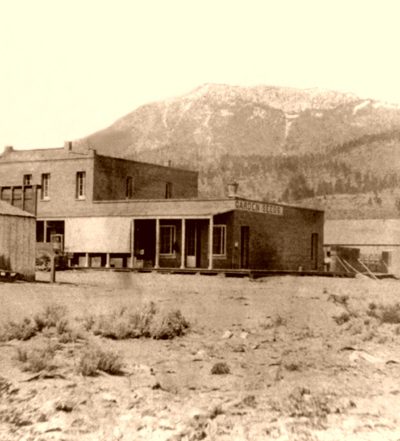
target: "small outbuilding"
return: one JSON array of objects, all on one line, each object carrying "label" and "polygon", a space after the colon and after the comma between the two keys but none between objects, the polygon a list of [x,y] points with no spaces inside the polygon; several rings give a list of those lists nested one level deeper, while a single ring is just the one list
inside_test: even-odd
[{"label": "small outbuilding", "polygon": [[35,273],[36,221],[35,217],[31,214],[0,200],[0,270],[10,271],[18,273],[22,279],[31,281],[35,279]]},{"label": "small outbuilding", "polygon": [[[324,242],[325,252],[331,252],[333,259],[331,268],[335,271],[342,271],[345,269],[340,259],[348,260],[354,268],[364,273],[366,265],[372,272],[379,273],[388,273],[400,275],[400,219],[330,219],[325,222],[324,229]],[[361,266],[358,265],[361,260]]]}]

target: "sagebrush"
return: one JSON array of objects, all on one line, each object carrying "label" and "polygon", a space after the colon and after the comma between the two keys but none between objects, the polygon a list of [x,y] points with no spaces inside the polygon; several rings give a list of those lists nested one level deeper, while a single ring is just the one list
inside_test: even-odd
[{"label": "sagebrush", "polygon": [[89,316],[84,318],[84,327],[96,335],[117,340],[133,338],[139,338],[170,339],[184,335],[189,328],[190,324],[183,315],[180,310],[176,310],[160,313],[153,302],[145,304],[142,308],[133,311],[126,308],[122,308],[109,314],[103,314],[97,317]]},{"label": "sagebrush", "polygon": [[54,361],[54,358],[59,347],[55,344],[48,343],[45,347],[39,348],[33,348],[29,349],[23,348],[17,348],[16,358],[22,365],[22,370],[29,372],[37,373],[43,371],[50,371],[55,370],[57,366]]},{"label": "sagebrush", "polygon": [[90,345],[82,353],[78,363],[77,369],[79,373],[85,376],[94,376],[98,375],[99,371],[105,372],[111,375],[119,375],[122,373],[123,361],[120,355],[116,352],[103,350],[94,345]]}]

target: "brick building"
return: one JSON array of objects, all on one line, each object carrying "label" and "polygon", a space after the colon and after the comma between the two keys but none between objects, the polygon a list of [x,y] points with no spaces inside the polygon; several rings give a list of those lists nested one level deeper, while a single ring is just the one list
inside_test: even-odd
[{"label": "brick building", "polygon": [[18,151],[8,147],[0,157],[0,198],[37,216],[37,252],[50,252],[55,241],[67,255],[71,266],[100,267],[137,267],[220,268],[287,269],[321,270],[323,266],[323,212],[284,205],[239,199],[234,192],[224,199],[198,199],[197,182],[198,176],[195,172],[99,155],[93,150],[83,153],[73,151],[71,143],[66,143],[64,148],[56,149]]}]

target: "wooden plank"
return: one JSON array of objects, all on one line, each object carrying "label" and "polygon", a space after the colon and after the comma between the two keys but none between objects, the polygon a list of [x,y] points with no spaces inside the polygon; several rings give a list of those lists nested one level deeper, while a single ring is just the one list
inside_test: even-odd
[{"label": "wooden plank", "polygon": [[345,270],[346,272],[350,272],[349,269],[342,260],[339,256],[336,256],[336,259],[341,265]]},{"label": "wooden plank", "polygon": [[359,259],[356,260],[361,264],[362,267],[366,269],[367,272],[373,279],[378,280],[378,279],[368,267]]}]

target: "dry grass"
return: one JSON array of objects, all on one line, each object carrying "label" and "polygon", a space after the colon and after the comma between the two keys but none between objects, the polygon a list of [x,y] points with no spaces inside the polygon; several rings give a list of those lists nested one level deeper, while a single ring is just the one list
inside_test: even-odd
[{"label": "dry grass", "polygon": [[23,341],[28,340],[36,335],[38,331],[35,322],[31,318],[27,317],[18,322],[16,321],[10,321],[3,325],[0,331],[0,341],[22,340]]},{"label": "dry grass", "polygon": [[48,343],[44,348],[33,348],[29,349],[21,348],[17,348],[16,358],[22,365],[22,370],[29,372],[37,373],[43,371],[51,371],[57,368],[54,359],[56,352],[59,348],[57,345]]},{"label": "dry grass", "polygon": [[79,373],[85,376],[94,376],[98,375],[100,371],[113,375],[122,375],[123,362],[121,357],[117,352],[103,350],[94,345],[90,345],[82,352],[77,368]]},{"label": "dry grass", "polygon": [[0,341],[20,340],[24,341],[28,340],[41,333],[46,336],[54,336],[58,337],[60,342],[65,343],[75,341],[80,338],[84,338],[83,332],[76,327],[73,326],[67,316],[67,310],[65,306],[51,305],[45,308],[42,312],[38,313],[31,317],[25,317],[19,321],[10,321],[4,324],[0,332]]},{"label": "dry grass", "polygon": [[335,397],[327,393],[312,393],[309,389],[301,387],[295,387],[288,395],[280,400],[271,400],[270,402],[271,410],[287,416],[291,418],[301,419],[305,419],[304,423],[313,428],[324,429],[327,427],[327,416],[333,413],[339,413],[343,411],[342,407],[339,403],[335,404]]},{"label": "dry grass", "polygon": [[84,325],[86,329],[90,330],[96,335],[117,340],[137,338],[172,339],[176,337],[184,335],[190,326],[189,322],[183,317],[182,313],[178,310],[169,311],[164,314],[159,313],[154,303],[145,304],[140,310],[131,311],[126,308],[122,308],[118,311],[108,314],[104,314],[97,317],[89,316],[84,319]]}]

